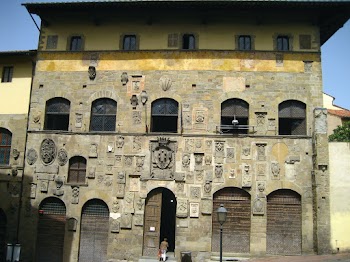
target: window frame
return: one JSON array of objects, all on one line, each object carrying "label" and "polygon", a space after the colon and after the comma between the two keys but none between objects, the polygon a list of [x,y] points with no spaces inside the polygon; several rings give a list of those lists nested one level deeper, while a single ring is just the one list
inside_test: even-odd
[{"label": "window frame", "polygon": [[[84,51],[84,47],[85,41],[84,36],[80,34],[75,34],[73,35],[72,35],[68,37],[67,46],[67,50],[69,51],[76,52],[80,51]],[[79,48],[74,48],[73,50],[72,45],[73,40],[77,39],[79,38],[80,40],[80,44]]]},{"label": "window frame", "polygon": [[[155,100],[154,100],[151,105],[151,132],[156,133],[177,133],[178,131],[179,109],[179,103],[175,100],[171,98],[160,98]],[[155,113],[157,105],[159,107],[163,107],[164,112],[158,113],[160,112],[156,112]],[[175,113],[171,113],[170,110],[172,106],[176,108],[176,115]],[[173,125],[169,127],[169,125],[164,124],[165,122],[169,124]],[[168,127],[169,129],[168,130],[163,127]]]},{"label": "window frame", "polygon": [[[0,157],[2,151],[4,157],[2,161],[0,158],[0,166],[9,166],[10,164],[11,149],[12,143],[12,132],[9,130],[5,128],[0,127]],[[3,145],[3,138],[5,143]],[[5,135],[5,140],[4,138]]]},{"label": "window frame", "polygon": [[278,35],[276,38],[276,50],[279,51],[283,52],[286,51],[291,51],[291,40],[290,36],[286,35]]},{"label": "window frame", "polygon": [[[181,36],[181,44],[180,48],[183,50],[189,50],[187,51],[197,50],[198,48],[198,35],[194,33],[182,33]],[[186,48],[184,47],[185,43],[185,37],[193,37],[194,42],[192,47],[190,47],[190,43],[189,42],[187,43],[188,47]],[[190,41],[190,39],[187,40]]]},{"label": "window frame", "polygon": [[[127,51],[132,51],[139,50],[140,36],[137,34],[133,32],[128,32],[120,35],[119,48],[120,50]],[[124,46],[124,42],[126,37],[134,37],[135,39],[135,49],[125,49]]]},{"label": "window frame", "polygon": [[[45,110],[45,115],[44,130],[66,131],[70,130],[69,129],[70,111],[70,102],[68,99],[61,97],[55,97],[46,101]],[[48,112],[49,107],[54,106],[55,102],[57,106],[58,104],[61,108],[63,104],[68,107],[68,112],[64,111],[58,111]],[[61,123],[62,122],[62,118],[65,123],[64,124],[64,128],[56,128],[59,122],[59,119]]]},{"label": "window frame", "polygon": [[[299,136],[303,136],[307,135],[307,108],[305,103],[297,100],[285,100],[278,104],[278,135],[286,135]],[[281,116],[281,111],[283,110],[290,111],[290,116]],[[297,116],[297,112],[296,114],[294,108],[298,108],[298,110],[303,110],[303,116]],[[294,133],[292,132],[301,132],[296,129],[296,127],[303,130],[302,134]],[[287,125],[282,125],[283,123],[287,123]],[[286,107],[289,103],[291,105],[287,107]]]},{"label": "window frame", "polygon": [[4,83],[8,83],[12,82],[13,76],[14,66],[4,66],[3,68],[1,82]]},{"label": "window frame", "polygon": [[[90,122],[89,131],[92,132],[115,132],[116,127],[117,111],[117,107],[118,105],[116,101],[110,98],[99,98],[95,100],[94,100],[91,105],[90,118]],[[92,126],[94,125],[93,121],[97,121],[95,120],[102,116],[102,128],[100,129],[92,129],[97,127]],[[114,116],[113,130],[106,130],[106,124],[109,118],[113,117]],[[115,111],[112,115],[112,113],[106,113],[106,107],[108,104],[109,101],[109,105],[114,106]],[[101,113],[94,113],[94,105],[95,107],[99,106],[103,106],[105,108],[101,109],[105,112]]]},{"label": "window frame", "polygon": [[[238,50],[243,51],[248,51],[252,50],[252,36],[248,35],[239,35],[238,38]],[[249,40],[249,47],[247,47],[247,40]],[[243,39],[243,46],[240,44],[242,44],[241,39]]]},{"label": "window frame", "polygon": [[[249,103],[242,99],[238,98],[231,98],[221,102],[220,121],[220,130],[222,133],[239,134],[248,134],[249,130],[249,114],[250,112]],[[234,119],[238,121],[238,124],[233,124],[232,122]],[[229,114],[228,110],[229,111],[233,111],[233,114]]]},{"label": "window frame", "polygon": [[[86,178],[87,162],[86,158],[82,156],[74,156],[69,159],[69,164],[67,180],[67,184],[73,184],[82,185],[86,184]],[[73,180],[72,175],[73,177],[72,172],[77,172],[76,176]],[[77,163],[77,167],[73,166]]]}]

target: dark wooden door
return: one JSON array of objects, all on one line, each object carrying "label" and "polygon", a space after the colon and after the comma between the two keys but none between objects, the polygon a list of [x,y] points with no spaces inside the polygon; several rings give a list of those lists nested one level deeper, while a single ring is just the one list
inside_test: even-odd
[{"label": "dark wooden door", "polygon": [[39,208],[39,216],[37,234],[36,261],[41,262],[62,262],[63,260],[64,239],[65,233],[66,213],[66,209],[64,203],[60,199],[51,197],[44,200],[41,204]]},{"label": "dark wooden door", "polygon": [[267,254],[286,255],[297,255],[301,254],[301,199],[300,195],[293,191],[289,190],[277,190],[269,195],[267,199]]},{"label": "dark wooden door", "polygon": [[108,234],[109,228],[109,210],[107,206],[104,202],[100,200],[95,199],[87,202],[84,206],[82,211],[81,222],[80,242],[79,253],[79,262],[103,262],[107,261]]},{"label": "dark wooden door", "polygon": [[146,256],[156,256],[159,248],[160,229],[161,223],[161,219],[162,197],[162,193],[161,189],[155,189],[157,190],[151,191],[146,201],[145,212],[144,234],[143,255]]},{"label": "dark wooden door", "polygon": [[222,203],[227,210],[227,216],[226,221],[223,225],[223,252],[238,253],[249,253],[250,249],[250,239],[251,217],[251,202],[249,193],[239,188],[224,188],[214,194],[212,220],[212,252],[219,252],[220,248],[220,225],[217,219],[216,211]]}]

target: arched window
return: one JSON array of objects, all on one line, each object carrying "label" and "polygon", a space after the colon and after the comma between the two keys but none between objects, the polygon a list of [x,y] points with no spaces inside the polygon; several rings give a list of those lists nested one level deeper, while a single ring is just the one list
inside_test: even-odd
[{"label": "arched window", "polygon": [[182,49],[188,50],[192,50],[196,49],[196,40],[194,35],[192,34],[183,34],[182,39]]},{"label": "arched window", "polygon": [[306,105],[302,102],[294,100],[289,100],[283,102],[279,104],[279,135],[306,135]]},{"label": "arched window", "polygon": [[11,144],[12,138],[12,134],[9,130],[2,128],[0,128],[0,165],[9,165],[10,160]]},{"label": "arched window", "polygon": [[249,108],[249,104],[243,100],[234,98],[233,99],[229,99],[225,101],[221,104],[221,127],[222,125],[221,131],[227,133],[242,134],[246,134],[248,130]]},{"label": "arched window", "polygon": [[151,132],[164,132],[175,133],[177,132],[178,122],[178,102],[172,99],[164,98],[160,98],[162,99],[155,100],[152,104],[152,112],[151,110],[152,117],[151,128]]},{"label": "arched window", "polygon": [[115,131],[116,122],[117,102],[111,99],[105,98],[95,100],[92,104],[91,115],[90,127],[90,131]]},{"label": "arched window", "polygon": [[283,255],[297,255],[301,254],[302,232],[301,234],[302,222],[302,217],[301,196],[297,193],[291,190],[285,189],[281,189],[270,193],[267,197],[267,218],[266,241],[266,254]]},{"label": "arched window", "polygon": [[227,215],[225,223],[223,225],[223,246],[223,252],[238,253],[250,253],[250,242],[251,220],[251,197],[249,193],[239,188],[233,187],[226,187],[214,193],[213,200],[212,233],[212,252],[218,252],[220,248],[220,224],[217,219],[216,212],[222,203],[227,211]]},{"label": "arched window", "polygon": [[36,261],[41,262],[62,262],[63,260],[64,238],[65,234],[66,212],[66,208],[64,203],[60,199],[53,197],[49,197],[42,201],[39,207],[39,217],[37,230]]},{"label": "arched window", "polygon": [[84,157],[78,156],[74,156],[76,157],[72,157],[69,161],[69,170],[67,182],[70,183],[72,183],[85,184],[86,170],[86,160]]},{"label": "arched window", "polygon": [[59,97],[49,99],[46,103],[45,124],[44,129],[47,130],[61,130],[68,131],[69,123],[70,105],[70,101],[66,99]]},{"label": "arched window", "polygon": [[109,211],[108,207],[104,201],[97,199],[93,199],[85,203],[82,209],[81,221],[80,238],[79,257],[79,261],[100,262],[107,261],[107,248],[108,244],[109,222]]}]

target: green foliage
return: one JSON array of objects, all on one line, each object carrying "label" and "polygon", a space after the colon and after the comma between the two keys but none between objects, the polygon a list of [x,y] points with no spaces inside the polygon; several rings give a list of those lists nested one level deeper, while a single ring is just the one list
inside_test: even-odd
[{"label": "green foliage", "polygon": [[342,126],[339,126],[335,129],[333,134],[329,136],[329,141],[332,142],[350,142],[350,121],[346,121]]}]

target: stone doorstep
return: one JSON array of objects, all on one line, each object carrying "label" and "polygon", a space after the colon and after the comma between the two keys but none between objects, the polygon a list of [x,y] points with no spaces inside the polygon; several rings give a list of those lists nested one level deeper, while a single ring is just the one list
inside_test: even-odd
[{"label": "stone doorstep", "polygon": [[[222,259],[222,261],[246,261],[250,259],[247,257],[237,257],[223,256]],[[210,261],[220,261],[220,256],[211,256],[210,259]]]},{"label": "stone doorstep", "polygon": [[[144,257],[146,256],[142,257],[137,261],[140,262],[154,262],[159,261],[159,259],[154,257]],[[167,253],[167,257],[166,261],[176,261],[178,260],[174,257],[174,253],[173,252],[169,252]]]}]

